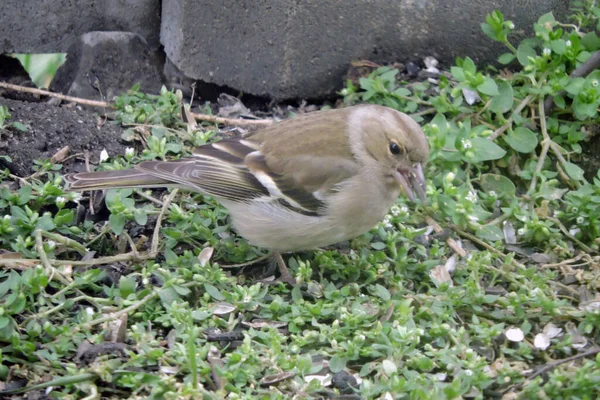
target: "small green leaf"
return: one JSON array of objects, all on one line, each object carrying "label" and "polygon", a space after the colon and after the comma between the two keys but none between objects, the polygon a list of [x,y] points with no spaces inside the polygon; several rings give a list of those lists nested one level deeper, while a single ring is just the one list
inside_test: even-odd
[{"label": "small green leaf", "polygon": [[62,209],[55,215],[54,219],[54,223],[58,226],[68,225],[72,223],[73,221],[75,216],[74,209]]},{"label": "small green leaf", "polygon": [[583,87],[585,83],[585,79],[580,77],[576,78],[574,78],[565,88],[565,89],[568,93],[572,95],[576,95],[580,92]]},{"label": "small green leaf", "polygon": [[451,73],[456,80],[460,82],[462,82],[466,79],[463,68],[462,68],[454,66],[452,67],[451,68]]},{"label": "small green leaf", "polygon": [[510,63],[516,58],[515,54],[511,53],[505,53],[498,57],[498,62],[504,65],[506,65]]},{"label": "small green leaf", "polygon": [[210,296],[216,300],[221,301],[225,300],[225,296],[214,286],[208,283],[204,283],[204,287],[206,291]]},{"label": "small green leaf", "polygon": [[18,190],[18,205],[23,205],[30,201],[32,197],[32,191],[33,187],[31,185],[27,185],[22,187]]},{"label": "small green leaf", "polygon": [[552,51],[560,55],[564,54],[566,50],[566,42],[563,40],[552,40],[550,44]]},{"label": "small green leaf", "polygon": [[503,239],[504,237],[502,230],[496,226],[492,225],[485,225],[476,231],[476,236],[483,239],[493,242],[498,241]]},{"label": "small green leaf", "polygon": [[148,216],[145,210],[141,209],[136,209],[134,212],[134,218],[136,222],[140,225],[146,225],[146,224],[148,220]]},{"label": "small green leaf", "polygon": [[493,98],[490,104],[489,109],[495,113],[499,114],[503,114],[507,112],[512,109],[513,103],[513,90],[511,84],[505,81],[501,81],[498,85],[498,90],[499,94]]},{"label": "small green leaf", "polygon": [[45,231],[50,231],[55,230],[56,226],[51,215],[50,214],[46,214],[37,220],[36,225],[36,230],[39,229]]},{"label": "small green leaf", "polygon": [[395,95],[402,96],[411,96],[411,91],[405,88],[402,87],[397,89],[393,92]]},{"label": "small green leaf", "polygon": [[584,172],[582,168],[581,168],[575,164],[568,162],[566,162],[564,166],[565,170],[565,171],[569,176],[572,179],[578,181],[583,181],[585,180],[584,176]]},{"label": "small green leaf", "polygon": [[291,295],[292,295],[292,299],[295,304],[300,304],[304,302],[303,296],[299,286],[295,286],[292,290]]},{"label": "small green leaf", "polygon": [[388,246],[385,243],[381,242],[373,242],[372,244],[371,242],[371,247],[376,250],[382,250],[386,248]]},{"label": "small green leaf", "polygon": [[529,129],[524,127],[518,127],[513,131],[508,133],[504,138],[507,143],[515,150],[521,153],[530,153],[536,149],[538,143],[538,139],[535,133]]},{"label": "small green leaf", "polygon": [[120,235],[123,231],[126,222],[126,218],[123,215],[119,214],[111,214],[109,217],[109,223],[111,228],[116,235]]},{"label": "small green leaf", "polygon": [[470,73],[470,74],[475,75],[477,71],[477,68],[474,62],[470,57],[466,57],[463,62],[462,69],[463,67],[464,71]]},{"label": "small green leaf", "polygon": [[520,44],[517,50],[517,56],[518,60],[521,65],[526,66],[530,64],[530,63],[529,57],[536,57],[536,53],[534,49],[528,45],[524,43]]},{"label": "small green leaf", "polygon": [[501,159],[506,153],[506,151],[492,141],[485,138],[474,138],[470,140],[472,144],[472,149],[474,153],[474,157],[471,158],[470,162],[480,162]]},{"label": "small green leaf", "polygon": [[554,104],[559,108],[561,109],[565,109],[566,105],[564,97],[559,95],[557,95],[553,97]]},{"label": "small green leaf", "polygon": [[341,357],[337,355],[334,355],[329,361],[329,368],[332,373],[336,373],[340,372],[345,369],[347,361],[346,359]]},{"label": "small green leaf", "polygon": [[581,44],[585,47],[587,51],[594,52],[598,50],[600,50],[600,39],[595,32],[588,32],[581,40]]},{"label": "small green leaf", "polygon": [[122,276],[121,276],[119,280],[119,290],[121,297],[125,299],[126,298],[131,294],[135,293],[136,285],[137,287],[136,281],[132,277]]},{"label": "small green leaf", "polygon": [[493,79],[489,77],[485,77],[483,83],[477,86],[477,90],[481,93],[491,96],[495,96],[499,95],[498,85],[496,83]]},{"label": "small green leaf", "polygon": [[18,121],[15,121],[10,124],[12,127],[22,132],[26,132],[28,131],[28,127],[22,123]]},{"label": "small green leaf", "polygon": [[511,197],[515,196],[516,190],[514,183],[509,179],[503,175],[489,174],[482,174],[480,180],[481,188],[486,192],[494,191],[499,196]]},{"label": "small green leaf", "polygon": [[379,284],[378,283],[375,287],[375,291],[378,297],[379,296],[382,300],[386,301],[388,301],[391,299],[391,295],[389,291],[383,286]]},{"label": "small green leaf", "polygon": [[547,23],[553,25],[556,21],[552,11],[549,12],[540,16],[537,22],[538,24],[543,25]]},{"label": "small green leaf", "polygon": [[191,315],[194,320],[201,321],[208,319],[212,314],[211,312],[196,309],[196,310],[193,311]]}]

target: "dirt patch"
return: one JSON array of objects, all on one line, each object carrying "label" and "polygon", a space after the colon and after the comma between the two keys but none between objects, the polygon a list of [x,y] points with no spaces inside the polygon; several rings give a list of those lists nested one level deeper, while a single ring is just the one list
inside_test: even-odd
[{"label": "dirt patch", "polygon": [[[123,154],[127,145],[120,139],[123,129],[99,117],[93,113],[71,105],[63,106],[57,106],[43,102],[36,103],[13,100],[0,97],[0,104],[8,107],[11,116],[8,122],[19,121],[28,127],[28,132],[22,132],[12,128],[0,130],[0,155],[6,155],[12,158],[12,163],[0,158],[0,167],[6,167],[14,174],[18,176],[26,176],[33,173],[34,160],[41,160],[50,158],[58,151],[67,145],[71,147],[70,155],[89,151],[91,162],[98,162],[101,150],[106,149],[109,155]],[[64,165],[63,172],[82,171],[85,167],[82,157]]]}]

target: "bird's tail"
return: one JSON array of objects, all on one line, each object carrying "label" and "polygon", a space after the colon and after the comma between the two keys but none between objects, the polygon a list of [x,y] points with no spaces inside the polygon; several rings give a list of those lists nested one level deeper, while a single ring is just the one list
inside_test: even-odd
[{"label": "bird's tail", "polygon": [[115,188],[133,188],[166,187],[174,184],[173,182],[153,176],[142,171],[134,169],[127,169],[127,170],[88,172],[69,174],[64,177],[69,184],[68,190],[73,191],[96,190],[101,190]]}]

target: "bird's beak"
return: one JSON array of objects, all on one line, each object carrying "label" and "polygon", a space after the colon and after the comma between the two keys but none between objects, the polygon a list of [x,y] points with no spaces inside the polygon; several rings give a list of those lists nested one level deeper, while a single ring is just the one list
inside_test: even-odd
[{"label": "bird's beak", "polygon": [[415,201],[415,193],[420,200],[424,203],[426,202],[426,196],[425,191],[426,187],[426,183],[421,163],[416,165],[409,171],[399,169],[394,171],[394,176],[397,181],[406,195],[411,201]]}]

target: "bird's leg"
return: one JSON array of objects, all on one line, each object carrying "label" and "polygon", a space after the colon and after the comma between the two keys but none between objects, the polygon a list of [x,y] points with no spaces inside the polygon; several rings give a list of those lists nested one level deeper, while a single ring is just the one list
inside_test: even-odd
[{"label": "bird's leg", "polygon": [[278,265],[280,273],[281,274],[280,279],[282,282],[290,284],[291,286],[295,286],[296,285],[296,281],[290,273],[288,269],[284,260],[279,252],[273,252],[273,255]]}]

